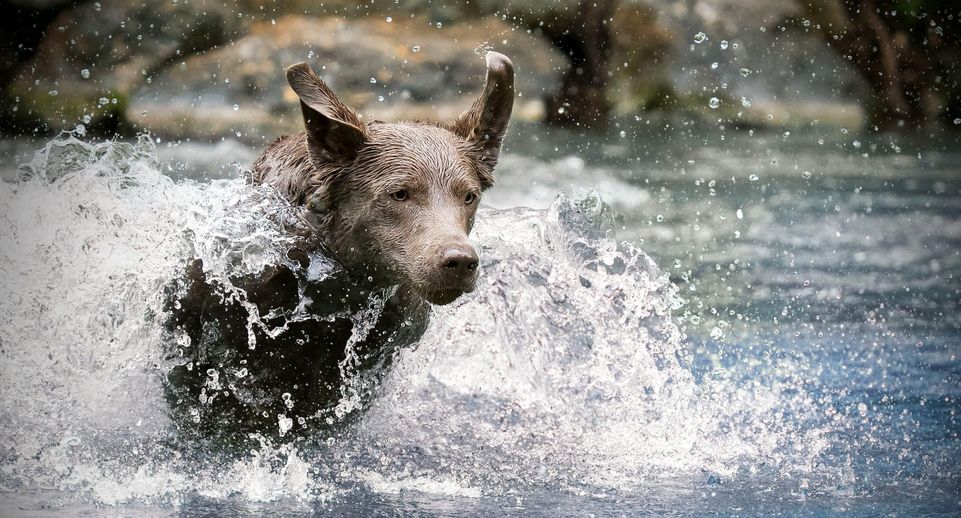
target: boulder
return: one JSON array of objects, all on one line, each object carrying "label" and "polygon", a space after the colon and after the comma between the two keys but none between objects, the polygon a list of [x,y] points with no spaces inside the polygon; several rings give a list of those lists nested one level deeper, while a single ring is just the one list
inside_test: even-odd
[{"label": "boulder", "polygon": [[538,118],[541,109],[540,99],[557,87],[567,61],[544,40],[490,17],[443,24],[422,17],[345,19],[331,16],[320,18],[293,15],[254,24],[247,35],[222,47],[181,60],[158,72],[149,83],[144,83],[131,94],[126,111],[129,120],[162,136],[200,138],[230,134],[253,142],[300,129],[302,122],[297,99],[286,84],[284,68],[297,62],[308,62],[341,98],[363,116],[387,120],[410,119],[449,119],[467,109],[482,87],[484,79],[484,50],[492,49],[508,55],[515,63],[517,96],[514,112],[521,118]]},{"label": "boulder", "polygon": [[110,131],[123,124],[128,96],[141,85],[148,83],[158,71],[191,55],[209,50],[237,38],[247,31],[247,21],[233,9],[216,2],[177,0],[142,0],[138,2],[80,2],[73,8],[60,12],[46,30],[46,34],[30,59],[22,65],[5,93],[13,103],[11,116],[38,126],[35,130],[53,130],[71,128],[80,123]]}]

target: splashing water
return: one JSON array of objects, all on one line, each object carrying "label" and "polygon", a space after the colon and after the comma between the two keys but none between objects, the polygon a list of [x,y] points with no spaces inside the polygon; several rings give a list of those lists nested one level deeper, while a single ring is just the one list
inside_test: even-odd
[{"label": "splashing water", "polygon": [[299,212],[269,191],[236,179],[199,183],[167,178],[150,140],[93,144],[65,135],[52,141],[21,169],[19,182],[0,184],[0,250],[5,297],[0,298],[0,399],[0,442],[5,446],[0,481],[4,489],[70,491],[103,503],[177,500],[189,494],[212,498],[240,497],[255,501],[286,499],[324,500],[361,486],[376,493],[408,489],[474,498],[547,487],[566,492],[635,491],[651,480],[674,477],[720,480],[734,475],[842,479],[850,474],[818,467],[829,447],[825,437],[842,418],[823,419],[801,381],[788,375],[737,382],[720,367],[704,375],[692,373],[681,332],[671,315],[682,303],[670,281],[643,252],[612,237],[612,211],[594,194],[556,200],[547,211],[481,209],[474,234],[484,266],[476,291],[449,306],[435,308],[426,334],[416,347],[401,351],[375,397],[351,427],[297,443],[275,444],[262,439],[261,447],[240,456],[195,455],[174,435],[164,398],[163,289],[193,256],[202,258],[211,278],[228,282],[231,275],[255,272],[279,260],[296,239]]},{"label": "splashing water", "polygon": [[805,411],[810,403],[789,393],[792,387],[751,385],[738,388],[717,379],[697,383],[687,366],[681,333],[670,316],[679,303],[675,288],[644,253],[610,238],[608,208],[593,194],[572,202],[560,196],[546,212],[524,209],[482,212],[476,232],[487,264],[477,295],[435,311],[431,325],[417,351],[402,358],[358,433],[360,439],[388,447],[392,464],[387,473],[403,473],[408,459],[401,453],[417,447],[431,451],[432,475],[455,472],[472,487],[507,489],[518,484],[630,490],[647,478],[706,470],[727,475],[743,470],[754,472],[766,463],[783,474],[810,471],[824,445],[816,427],[801,427],[800,419],[787,414]]}]

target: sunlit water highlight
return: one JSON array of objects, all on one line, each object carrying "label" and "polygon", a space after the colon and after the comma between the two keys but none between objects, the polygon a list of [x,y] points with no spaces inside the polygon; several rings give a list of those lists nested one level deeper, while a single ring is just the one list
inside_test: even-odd
[{"label": "sunlit water highlight", "polygon": [[[802,309],[805,290],[777,280],[778,253],[762,233],[782,231],[777,240],[790,240],[799,231],[782,225],[774,208],[744,204],[707,211],[704,201],[664,198],[656,167],[642,183],[602,163],[585,165],[583,158],[542,159],[508,154],[502,163],[500,185],[489,198],[496,206],[535,205],[544,209],[482,209],[473,235],[484,261],[478,290],[450,306],[435,308],[426,334],[417,347],[402,351],[373,401],[347,429],[294,444],[264,443],[239,459],[186,452],[172,432],[162,391],[163,373],[173,364],[162,354],[162,289],[191,257],[202,257],[214,278],[257,270],[283,253],[299,214],[273,194],[204,164],[213,181],[183,179],[151,142],[93,144],[64,136],[45,145],[15,182],[0,183],[0,264],[6,296],[0,299],[0,440],[4,453],[0,482],[12,507],[52,501],[78,511],[89,504],[213,510],[301,509],[419,509],[429,512],[526,512],[539,509],[620,513],[648,509],[724,505],[727,512],[771,506],[782,513],[793,505],[876,505],[879,491],[898,503],[924,492],[944,510],[958,509],[957,329],[920,312],[909,315],[927,326],[924,342],[870,318],[845,319],[834,307],[858,314],[860,299],[876,304],[870,293],[851,302],[824,295],[824,318],[842,321],[830,326]],[[695,270],[708,261],[687,261],[685,245],[741,232],[746,244],[730,238],[736,257],[761,263],[739,275],[767,290],[750,296],[723,294],[732,283]],[[671,278],[637,247],[616,240],[623,236],[673,253],[683,262],[670,265]],[[729,218],[704,221],[708,238],[677,220],[730,210]],[[881,290],[867,269],[836,290]],[[598,188],[617,213],[592,192],[554,198],[555,192],[567,185]],[[956,239],[957,217],[944,216],[933,239]],[[958,271],[956,253],[933,258],[944,272]],[[956,296],[934,310],[949,320]],[[692,176],[727,180],[718,170],[696,171]],[[771,299],[792,307],[788,314],[765,306]],[[794,244],[791,261],[804,254],[804,244]],[[638,206],[655,206],[656,214],[637,214]],[[864,200],[853,195],[838,213]],[[898,254],[911,264],[913,247]]]}]

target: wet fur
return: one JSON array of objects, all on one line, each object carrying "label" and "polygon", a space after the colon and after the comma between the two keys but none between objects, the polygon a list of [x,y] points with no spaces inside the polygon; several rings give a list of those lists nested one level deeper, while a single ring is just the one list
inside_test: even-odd
[{"label": "wet fur", "polygon": [[[508,58],[491,52],[484,92],[465,114],[450,123],[363,123],[304,63],[288,69],[288,81],[300,98],[306,131],[275,140],[252,166],[251,181],[273,187],[293,204],[305,206],[305,219],[312,231],[288,251],[287,260],[255,275],[230,279],[233,287],[243,290],[245,301],[256,305],[260,315],[277,314],[268,326],[287,324],[287,331],[272,337],[255,326],[256,348],[248,348],[247,311],[226,286],[208,280],[200,260],[189,261],[185,275],[168,287],[169,353],[179,364],[168,373],[167,394],[179,431],[202,444],[215,442],[241,446],[252,432],[275,435],[280,417],[294,419],[293,434],[305,435],[334,421],[330,410],[339,400],[345,349],[354,327],[350,319],[302,318],[292,322],[284,320],[302,300],[310,300],[308,309],[318,316],[355,313],[369,306],[372,295],[387,300],[375,325],[354,349],[359,357],[358,369],[385,369],[397,349],[417,341],[426,326],[430,302],[446,303],[474,287],[472,278],[450,288],[450,273],[438,267],[438,255],[451,246],[467,246],[478,202],[466,203],[467,195],[478,195],[492,185],[494,169],[513,103],[513,71]],[[307,272],[320,253],[343,266],[343,270],[322,281],[308,280]],[[390,195],[400,188],[409,194],[408,203],[395,201]],[[191,346],[177,346],[175,337],[189,336]],[[228,376],[244,367],[251,374],[242,378]],[[284,392],[294,403],[292,409],[285,403]],[[211,383],[211,368],[219,381]]]}]

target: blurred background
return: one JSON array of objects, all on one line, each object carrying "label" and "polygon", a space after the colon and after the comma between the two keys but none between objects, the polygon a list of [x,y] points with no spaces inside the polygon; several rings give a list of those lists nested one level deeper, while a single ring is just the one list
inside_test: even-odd
[{"label": "blurred background", "polygon": [[131,135],[144,129],[166,139],[218,139],[224,135],[252,142],[298,129],[300,114],[281,73],[286,65],[306,60],[357,110],[381,119],[446,118],[461,112],[479,87],[483,63],[476,55],[491,48],[511,56],[518,70],[517,118],[575,127],[602,128],[618,117],[671,118],[717,121],[739,128],[785,128],[824,125],[856,129],[918,131],[961,117],[959,12],[951,0],[564,0],[471,0],[276,1],[142,0],[128,2],[69,0],[6,0],[0,7],[0,91],[3,97],[0,132],[34,135],[78,128],[103,135]]}]

